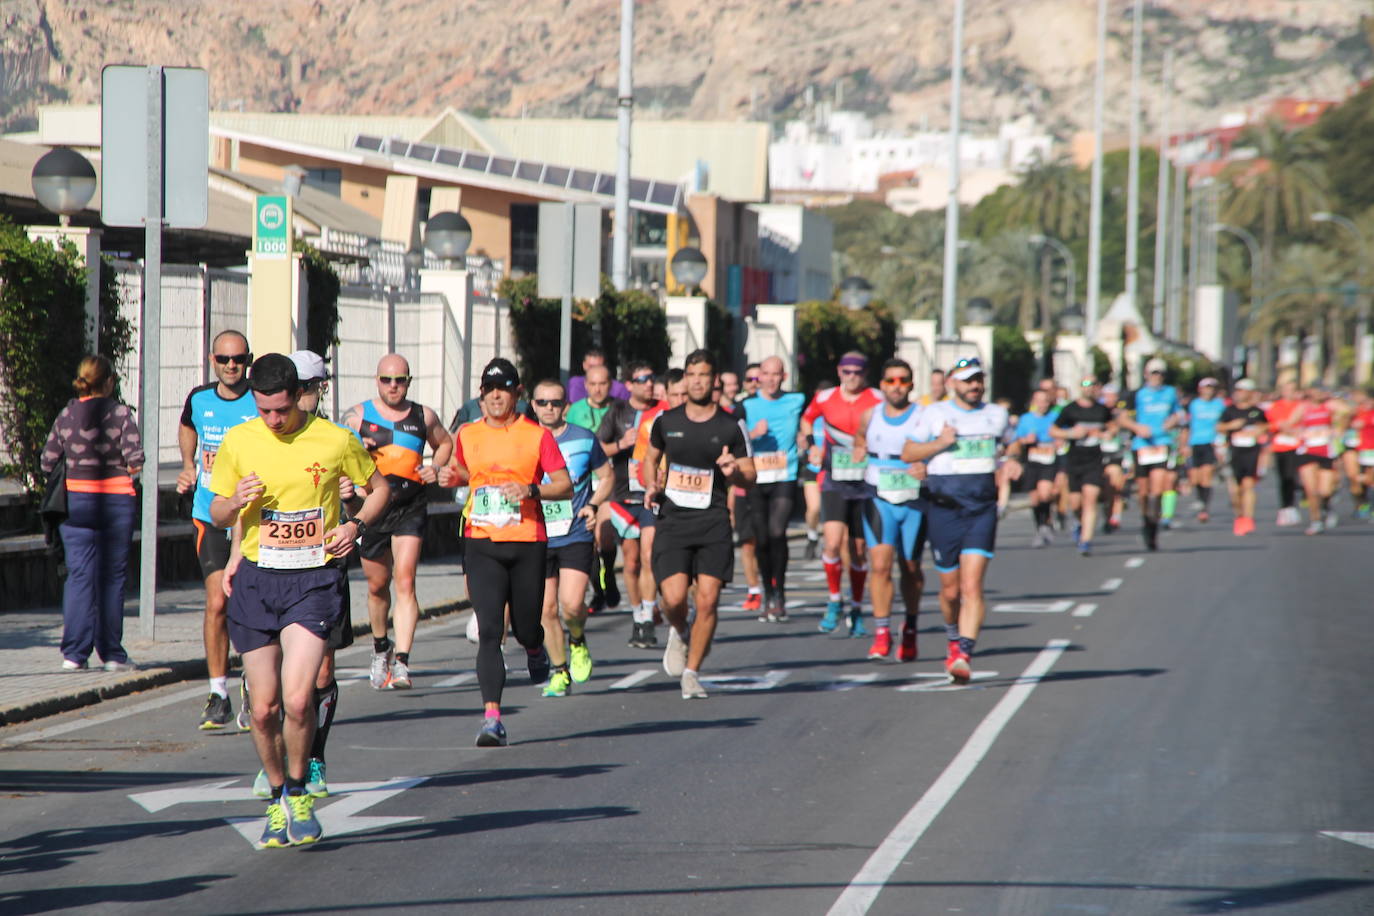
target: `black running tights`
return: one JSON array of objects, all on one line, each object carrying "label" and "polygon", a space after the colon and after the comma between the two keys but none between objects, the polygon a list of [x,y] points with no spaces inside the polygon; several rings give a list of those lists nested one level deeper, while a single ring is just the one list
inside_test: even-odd
[{"label": "black running tights", "polygon": [[757,485],[748,492],[749,509],[753,518],[760,575],[767,589],[775,581],[779,587],[784,587],[789,555],[787,536],[787,527],[792,514],[796,491],[796,481],[781,481]]},{"label": "black running tights", "polygon": [[500,648],[505,629],[505,608],[509,602],[511,622],[517,641],[528,650],[538,649],[545,642],[541,620],[545,580],[546,542],[494,542],[485,538],[466,538],[465,565],[469,597],[478,620],[479,636],[477,671],[483,702],[500,703],[506,678],[506,671]]},{"label": "black running tights", "polygon": [[1298,476],[1297,462],[1298,456],[1296,451],[1273,452],[1281,508],[1290,508],[1295,505]]}]

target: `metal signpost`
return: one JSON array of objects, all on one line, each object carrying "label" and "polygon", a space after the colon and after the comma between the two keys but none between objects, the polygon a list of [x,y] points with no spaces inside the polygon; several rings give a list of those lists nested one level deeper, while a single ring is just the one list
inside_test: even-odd
[{"label": "metal signpost", "polygon": [[601,207],[593,203],[540,203],[539,211],[537,276],[539,298],[562,298],[560,326],[560,378],[566,386],[571,375],[572,327],[572,303],[574,298],[595,300],[600,294],[601,234]]},{"label": "metal signpost", "polygon": [[146,456],[143,478],[140,570],[140,621],[144,638],[154,639],[160,435],[160,408],[162,227],[203,228],[208,215],[208,77],[205,69],[150,66],[106,66],[102,72],[102,220],[107,226],[145,227],[145,255],[140,336],[140,377],[139,416]]}]

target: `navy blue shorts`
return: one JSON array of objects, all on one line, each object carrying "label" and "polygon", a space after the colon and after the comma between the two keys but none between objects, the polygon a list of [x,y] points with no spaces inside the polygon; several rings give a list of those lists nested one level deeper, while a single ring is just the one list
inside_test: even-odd
[{"label": "navy blue shorts", "polygon": [[341,566],[332,566],[303,570],[264,570],[244,558],[233,579],[233,591],[227,605],[228,631],[235,650],[241,655],[277,641],[283,628],[298,623],[323,641],[329,638],[346,606],[347,575]]},{"label": "navy blue shorts", "polygon": [[926,533],[923,514],[914,501],[896,505],[878,497],[866,502],[864,506],[863,525],[864,537],[869,547],[890,546],[897,548],[897,556],[901,561],[920,560],[926,539]]},{"label": "navy blue shorts", "polygon": [[961,555],[970,553],[990,558],[994,556],[997,525],[997,508],[995,502],[975,509],[962,506],[949,507],[928,503],[925,507],[926,531],[935,567],[938,572],[947,573],[958,569]]}]

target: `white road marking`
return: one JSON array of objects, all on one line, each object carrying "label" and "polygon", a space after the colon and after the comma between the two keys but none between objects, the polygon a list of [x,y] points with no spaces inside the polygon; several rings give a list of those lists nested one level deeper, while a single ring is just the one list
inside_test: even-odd
[{"label": "white road marking", "polygon": [[[968,689],[965,685],[956,686],[951,682],[947,673],[919,673],[914,676],[915,682],[895,688],[898,692],[938,692]],[[999,676],[999,672],[978,670],[972,673],[971,680],[976,681],[991,679]]]},{"label": "white road marking", "polygon": [[1078,605],[1071,614],[1075,617],[1091,617],[1098,607],[1096,603],[1084,603]]},{"label": "white road marking", "polygon": [[1006,602],[993,605],[992,610],[996,612],[1011,613],[1064,613],[1074,606],[1074,602],[1069,599],[1049,602]]},{"label": "white road marking", "polygon": [[907,813],[870,857],[829,911],[830,916],[858,916],[867,912],[879,895],[892,874],[987,754],[1000,733],[1028,698],[1041,679],[1053,666],[1070,644],[1068,640],[1051,640],[974,731],[960,751],[926,792]]},{"label": "white road marking", "polygon": [[782,670],[770,670],[765,675],[759,676],[737,675],[704,676],[700,677],[700,681],[703,686],[718,690],[733,691],[760,691],[772,689],[782,683],[787,677],[789,672]]},{"label": "white road marking", "polygon": [[430,686],[437,688],[443,688],[460,686],[476,679],[476,673],[470,671],[461,673],[457,675],[442,679]]},{"label": "white road marking", "polygon": [[608,689],[616,690],[629,689],[648,679],[654,675],[658,669],[640,669],[608,685]]},{"label": "white road marking", "polygon": [[1125,568],[1130,569],[1137,569],[1144,565],[1145,561],[1145,557],[1131,557],[1125,561]]},{"label": "white road marking", "polygon": [[823,689],[829,691],[848,691],[874,682],[879,677],[877,672],[859,675],[841,675],[835,680],[825,684]]},{"label": "white road marking", "polygon": [[1374,832],[1354,832],[1332,831],[1321,831],[1319,835],[1341,840],[1372,849],[1374,849]]},{"label": "white road marking", "polygon": [[1100,590],[1106,592],[1112,592],[1118,589],[1123,583],[1123,579],[1119,578],[1110,578],[1103,583]]}]

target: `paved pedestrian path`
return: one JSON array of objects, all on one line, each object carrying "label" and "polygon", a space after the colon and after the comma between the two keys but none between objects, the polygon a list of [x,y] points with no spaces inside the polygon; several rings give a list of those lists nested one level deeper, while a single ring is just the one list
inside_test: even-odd
[{"label": "paved pedestrian path", "polygon": [[[140,666],[135,672],[109,673],[98,667],[98,659],[93,655],[90,670],[62,671],[59,647],[62,633],[61,608],[0,613],[0,726],[83,706],[173,682],[206,676],[202,635],[204,588],[198,583],[182,583],[159,589],[154,639],[143,638],[136,596],[126,603],[124,645],[131,659]],[[467,597],[461,565],[456,556],[422,561],[417,572],[416,588],[424,617],[449,613],[464,605]],[[354,631],[364,639],[368,627],[366,582],[356,565],[349,573]]]}]

